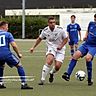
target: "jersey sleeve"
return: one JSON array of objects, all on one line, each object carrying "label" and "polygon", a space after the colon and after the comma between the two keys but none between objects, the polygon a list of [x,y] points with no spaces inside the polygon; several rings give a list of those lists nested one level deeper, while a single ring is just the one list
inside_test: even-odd
[{"label": "jersey sleeve", "polygon": [[78,25],[78,31],[81,31],[81,28],[79,24]]},{"label": "jersey sleeve", "polygon": [[8,37],[9,43],[14,42],[14,38],[12,34],[10,32]]},{"label": "jersey sleeve", "polygon": [[43,39],[45,38],[45,34],[43,29],[41,33],[39,36],[42,40]]}]

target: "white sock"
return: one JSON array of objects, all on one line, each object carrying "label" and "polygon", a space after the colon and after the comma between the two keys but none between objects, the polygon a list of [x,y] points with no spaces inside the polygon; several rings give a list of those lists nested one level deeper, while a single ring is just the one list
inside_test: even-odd
[{"label": "white sock", "polygon": [[56,70],[54,65],[52,69],[50,72],[52,74],[56,73]]},{"label": "white sock", "polygon": [[44,81],[45,81],[45,79],[47,75],[48,74],[50,69],[50,65],[46,64],[43,66],[42,73],[42,75],[41,80]]}]

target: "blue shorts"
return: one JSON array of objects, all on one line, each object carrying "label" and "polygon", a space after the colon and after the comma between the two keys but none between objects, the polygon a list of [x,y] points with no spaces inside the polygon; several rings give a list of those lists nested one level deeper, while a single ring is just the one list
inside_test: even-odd
[{"label": "blue shorts", "polygon": [[6,62],[8,66],[13,67],[17,65],[17,63],[18,65],[20,61],[14,54],[10,53],[8,56],[1,58],[0,59],[0,66],[3,66]]},{"label": "blue shorts", "polygon": [[82,53],[82,57],[86,55],[88,53],[92,55],[93,58],[96,53],[96,47],[90,46],[91,45],[87,45],[84,43],[77,49]]},{"label": "blue shorts", "polygon": [[69,46],[70,45],[78,44],[78,40],[70,40],[69,42]]}]

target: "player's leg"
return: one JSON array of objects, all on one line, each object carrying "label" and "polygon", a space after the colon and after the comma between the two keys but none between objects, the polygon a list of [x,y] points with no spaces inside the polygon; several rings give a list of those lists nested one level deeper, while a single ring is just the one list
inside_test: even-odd
[{"label": "player's leg", "polygon": [[76,40],[74,41],[75,51],[77,51],[78,47],[78,40]]},{"label": "player's leg", "polygon": [[77,62],[77,61],[80,57],[86,55],[84,54],[88,54],[87,53],[86,47],[82,45],[83,46],[80,46],[78,50],[74,53],[73,57],[69,64],[67,71],[68,72],[65,72],[62,76],[62,78],[66,80],[67,81],[69,81],[70,77],[71,74]]},{"label": "player's leg", "polygon": [[89,51],[87,55],[86,56],[86,64],[88,76],[88,84],[89,86],[93,84],[92,77],[92,58],[93,60],[95,53],[96,55],[96,51],[95,47],[89,47],[88,51],[89,49]]},{"label": "player's leg", "polygon": [[62,49],[62,52],[61,49],[59,53],[59,51],[57,52],[56,53],[55,58],[54,56],[55,60],[55,66],[53,66],[52,70],[50,72],[50,76],[49,81],[50,83],[53,82],[54,78],[54,72],[55,74],[58,70],[59,72],[59,68],[60,69],[64,59],[65,53],[65,49]]},{"label": "player's leg", "polygon": [[52,83],[54,79],[54,73],[58,72],[61,67],[62,63],[63,62],[57,61],[55,59],[55,67],[54,65],[51,71],[50,70],[50,75],[49,82]]},{"label": "player's leg", "polygon": [[41,83],[40,81],[39,85],[43,85],[47,75],[48,74],[50,70],[50,66],[52,65],[54,58],[55,57],[51,54],[47,54],[46,61],[46,63],[43,67],[41,77]]},{"label": "player's leg", "polygon": [[54,60],[54,57],[56,53],[55,52],[53,48],[49,47],[47,48],[46,57],[46,62],[44,66],[43,67],[41,77],[41,83],[40,81],[39,85],[43,85],[47,75],[49,73],[50,69],[51,66]]},{"label": "player's leg", "polygon": [[70,51],[72,57],[74,53],[74,45],[70,45]]},{"label": "player's leg", "polygon": [[4,71],[3,73],[4,69],[5,65],[4,67],[5,63],[6,62],[0,61],[0,89],[5,88],[6,88],[4,85],[3,79],[3,75]]},{"label": "player's leg", "polygon": [[14,67],[14,65],[17,69],[19,75],[21,79],[21,89],[33,89],[33,88],[28,86],[26,82],[25,74],[24,67],[23,69],[21,62],[20,64],[20,60],[13,54],[10,54],[10,55],[6,57],[6,62],[10,67]]},{"label": "player's leg", "polygon": [[24,69],[21,63],[18,64],[14,66],[18,69],[17,70],[19,75],[21,79],[21,89],[32,89],[34,88],[27,85],[25,75],[26,77]]}]

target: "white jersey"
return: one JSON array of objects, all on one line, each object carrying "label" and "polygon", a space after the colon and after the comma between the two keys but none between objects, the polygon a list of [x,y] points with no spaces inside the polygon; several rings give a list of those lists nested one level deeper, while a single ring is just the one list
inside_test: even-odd
[{"label": "white jersey", "polygon": [[[62,43],[64,39],[68,37],[67,33],[65,32],[63,28],[57,25],[55,25],[55,28],[52,32],[49,27],[50,26],[45,27],[42,31],[39,37],[42,39],[44,39],[45,37],[46,41],[47,47],[54,47],[52,48],[57,49],[58,46]],[[65,47],[64,45],[63,49]]]}]

